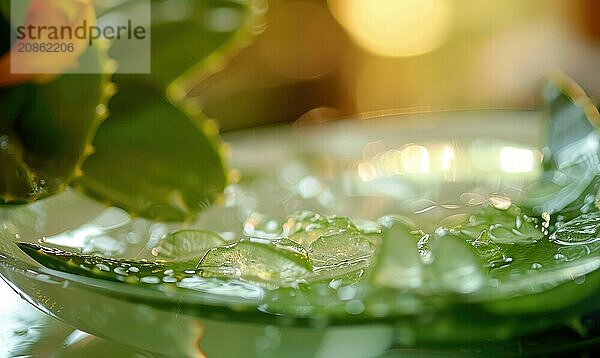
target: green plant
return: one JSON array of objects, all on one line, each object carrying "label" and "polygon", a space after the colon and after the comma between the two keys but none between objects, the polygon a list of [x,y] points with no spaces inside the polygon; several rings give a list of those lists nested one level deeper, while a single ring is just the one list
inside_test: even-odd
[{"label": "green plant", "polygon": [[[186,97],[192,79],[198,79],[218,67],[252,38],[255,23],[260,16],[256,1],[245,3],[223,0],[192,1],[193,8],[181,18],[170,20],[154,16],[151,24],[152,44],[151,56],[152,70],[150,74],[112,74],[118,65],[108,56],[127,49],[100,43],[86,50],[79,61],[90,61],[101,74],[65,74],[47,83],[28,82],[0,89],[0,165],[3,169],[0,178],[0,203],[21,204],[59,192],[69,185],[111,205],[123,207],[132,214],[162,220],[183,220],[219,198],[226,183],[227,177],[223,145],[220,141],[216,124],[187,102]],[[227,32],[212,32],[203,21],[209,11],[224,7],[238,12],[243,20],[238,28]],[[10,29],[8,1],[3,0],[0,9],[0,24],[3,34]],[[168,0],[152,0],[151,5],[156,14]],[[0,54],[9,50],[8,38],[3,36]],[[128,12],[127,3],[114,10],[108,9],[104,16],[113,11]]]}]

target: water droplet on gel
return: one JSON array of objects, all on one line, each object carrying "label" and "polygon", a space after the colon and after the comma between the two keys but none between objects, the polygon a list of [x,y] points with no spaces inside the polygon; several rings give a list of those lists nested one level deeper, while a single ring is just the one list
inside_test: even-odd
[{"label": "water droplet on gel", "polygon": [[512,204],[511,200],[507,197],[502,195],[495,194],[490,196],[488,200],[490,204],[490,205],[499,210],[506,210],[510,208]]},{"label": "water droplet on gel", "polygon": [[562,261],[566,259],[566,256],[562,254],[558,253],[554,255],[553,258],[558,261]]},{"label": "water droplet on gel", "polygon": [[498,260],[494,260],[490,261],[489,266],[489,267],[494,268],[496,268],[504,266],[509,264],[514,260],[510,257],[502,257],[502,258]]},{"label": "water droplet on gel", "polygon": [[330,281],[329,286],[331,288],[336,290],[340,287],[343,282],[341,279],[334,279]]},{"label": "water droplet on gel", "polygon": [[438,227],[435,231],[435,234],[439,236],[445,236],[447,232],[446,228],[442,227]]},{"label": "water droplet on gel", "polygon": [[542,267],[542,265],[538,263],[533,263],[531,266],[532,269],[537,270],[541,269]]},{"label": "water droplet on gel", "polygon": [[87,271],[91,271],[91,268],[82,264],[80,264],[79,267],[84,270]]},{"label": "water droplet on gel", "polygon": [[144,283],[153,284],[157,284],[161,282],[161,281],[158,277],[154,276],[145,276],[140,279],[140,282]]},{"label": "water droplet on gel", "polygon": [[523,221],[522,216],[520,215],[516,215],[515,220],[515,227],[516,229],[520,229],[522,227]]},{"label": "water droplet on gel", "polygon": [[110,272],[110,268],[107,265],[99,263],[95,265],[96,267],[97,268],[102,271],[109,272]]},{"label": "water droplet on gel", "polygon": [[468,205],[473,206],[481,205],[485,200],[484,196],[480,195],[482,194],[467,192],[460,195],[459,200],[464,203]]},{"label": "water droplet on gel", "polygon": [[117,267],[113,269],[114,273],[115,273],[122,276],[126,276],[128,275],[127,270],[121,267]]}]

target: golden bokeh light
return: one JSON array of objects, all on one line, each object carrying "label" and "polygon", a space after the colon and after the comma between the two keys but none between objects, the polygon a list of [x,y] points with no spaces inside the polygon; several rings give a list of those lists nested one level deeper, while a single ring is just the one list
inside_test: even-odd
[{"label": "golden bokeh light", "polygon": [[430,157],[428,149],[426,147],[419,145],[408,145],[401,151],[401,160],[403,168],[405,173],[412,174],[423,173],[425,174],[429,172],[430,168]]},{"label": "golden bokeh light", "polygon": [[369,52],[380,56],[391,57],[403,57],[420,55],[434,50],[440,46],[446,38],[450,28],[451,10],[448,0],[381,0],[375,1],[353,0],[328,0],[330,10],[340,24],[345,28],[356,43]]}]

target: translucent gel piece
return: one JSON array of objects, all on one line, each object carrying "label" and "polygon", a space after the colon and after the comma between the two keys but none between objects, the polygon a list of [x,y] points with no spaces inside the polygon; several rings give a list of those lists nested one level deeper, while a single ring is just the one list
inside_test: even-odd
[{"label": "translucent gel piece", "polygon": [[266,240],[262,239],[245,238],[235,243],[209,250],[200,263],[199,267],[202,271],[202,276],[207,277],[234,278],[257,284],[269,288],[274,288],[295,285],[311,273],[309,259],[305,249],[291,241],[287,239]]}]

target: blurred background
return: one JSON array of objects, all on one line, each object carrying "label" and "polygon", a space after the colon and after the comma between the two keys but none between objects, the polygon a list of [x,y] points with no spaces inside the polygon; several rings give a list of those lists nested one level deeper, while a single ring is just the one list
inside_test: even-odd
[{"label": "blurred background", "polygon": [[457,0],[269,0],[268,27],[254,42],[233,59],[224,70],[199,81],[191,93],[209,116],[217,119],[224,131],[279,122],[313,123],[354,116],[358,114],[480,108],[535,108],[540,84],[547,73],[559,68],[580,83],[591,96],[600,95],[600,76],[597,71],[600,60],[600,2],[592,0],[483,0],[479,1]]}]

